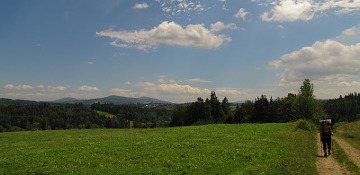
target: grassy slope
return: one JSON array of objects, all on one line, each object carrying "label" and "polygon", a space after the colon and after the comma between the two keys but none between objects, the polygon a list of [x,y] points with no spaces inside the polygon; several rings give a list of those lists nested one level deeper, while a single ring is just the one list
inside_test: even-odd
[{"label": "grassy slope", "polygon": [[360,150],[360,134],[359,136],[360,130],[360,121],[356,121],[358,122],[347,123],[341,124],[340,122],[340,125],[336,127],[335,134],[335,135],[340,137],[346,140],[346,142],[350,144],[354,147]]},{"label": "grassy slope", "polygon": [[156,129],[126,129],[122,130],[110,129],[82,130],[45,131],[33,132],[0,133],[0,174],[15,174],[36,173],[67,174],[71,173],[82,174],[97,174],[101,173],[112,174],[184,174],[272,174],[316,174],[315,159],[316,149],[315,134],[304,132],[293,132],[293,123],[286,124],[252,124],[230,125],[212,125]]}]

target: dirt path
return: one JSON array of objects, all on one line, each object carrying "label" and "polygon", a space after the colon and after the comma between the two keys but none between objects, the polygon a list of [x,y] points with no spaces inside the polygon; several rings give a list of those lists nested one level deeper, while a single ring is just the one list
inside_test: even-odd
[{"label": "dirt path", "polygon": [[336,137],[333,137],[333,138],[340,146],[345,152],[349,158],[356,166],[360,167],[360,151],[356,149],[350,145],[344,140],[340,138]]},{"label": "dirt path", "polygon": [[340,166],[336,160],[331,156],[327,157],[324,157],[324,152],[323,154],[322,146],[320,141],[320,137],[318,134],[317,142],[318,150],[317,155],[318,153],[318,158],[316,162],[318,174],[321,175],[327,175],[332,174],[336,175],[347,174],[352,174],[344,168]]}]

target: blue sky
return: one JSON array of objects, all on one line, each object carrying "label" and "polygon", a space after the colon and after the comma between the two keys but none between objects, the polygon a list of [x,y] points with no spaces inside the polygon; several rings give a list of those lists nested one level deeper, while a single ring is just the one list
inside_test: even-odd
[{"label": "blue sky", "polygon": [[262,94],[275,97],[285,97],[289,92],[297,93],[304,79],[309,78],[314,84],[316,98],[334,98],[353,92],[359,92],[360,82],[360,0],[338,0],[203,0],[113,0],[45,1],[2,0],[0,6],[0,97],[14,99],[41,100],[53,100],[65,97],[84,99],[117,95],[129,97],[137,97],[146,96],[179,103],[195,101],[197,97],[207,98],[213,90],[219,98],[227,97],[231,102],[243,100],[253,100]]}]

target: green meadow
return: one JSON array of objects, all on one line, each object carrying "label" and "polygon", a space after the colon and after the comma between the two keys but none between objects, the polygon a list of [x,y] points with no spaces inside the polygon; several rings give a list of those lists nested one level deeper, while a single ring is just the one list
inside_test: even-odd
[{"label": "green meadow", "polygon": [[317,174],[315,165],[316,157],[316,151],[315,132],[295,131],[295,123],[286,123],[284,124],[250,124],[228,125],[223,124],[183,127],[148,129],[99,129],[67,130],[0,133],[0,174]]}]

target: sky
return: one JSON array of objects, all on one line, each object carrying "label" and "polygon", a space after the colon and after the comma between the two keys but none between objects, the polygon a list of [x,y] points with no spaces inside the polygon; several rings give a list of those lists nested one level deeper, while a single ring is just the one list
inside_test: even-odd
[{"label": "sky", "polygon": [[255,99],[263,94],[270,98],[285,97],[289,93],[297,93],[304,80],[308,78],[314,85],[314,95],[319,99],[337,98],[341,95],[360,91],[360,0],[168,0],[63,0],[59,1],[37,0],[1,0],[0,5],[0,98],[48,101],[68,97],[80,99],[99,98],[114,95],[129,97],[139,97],[146,96],[176,103],[193,102],[199,97],[206,99],[213,90],[221,101],[225,96],[232,102]]}]

